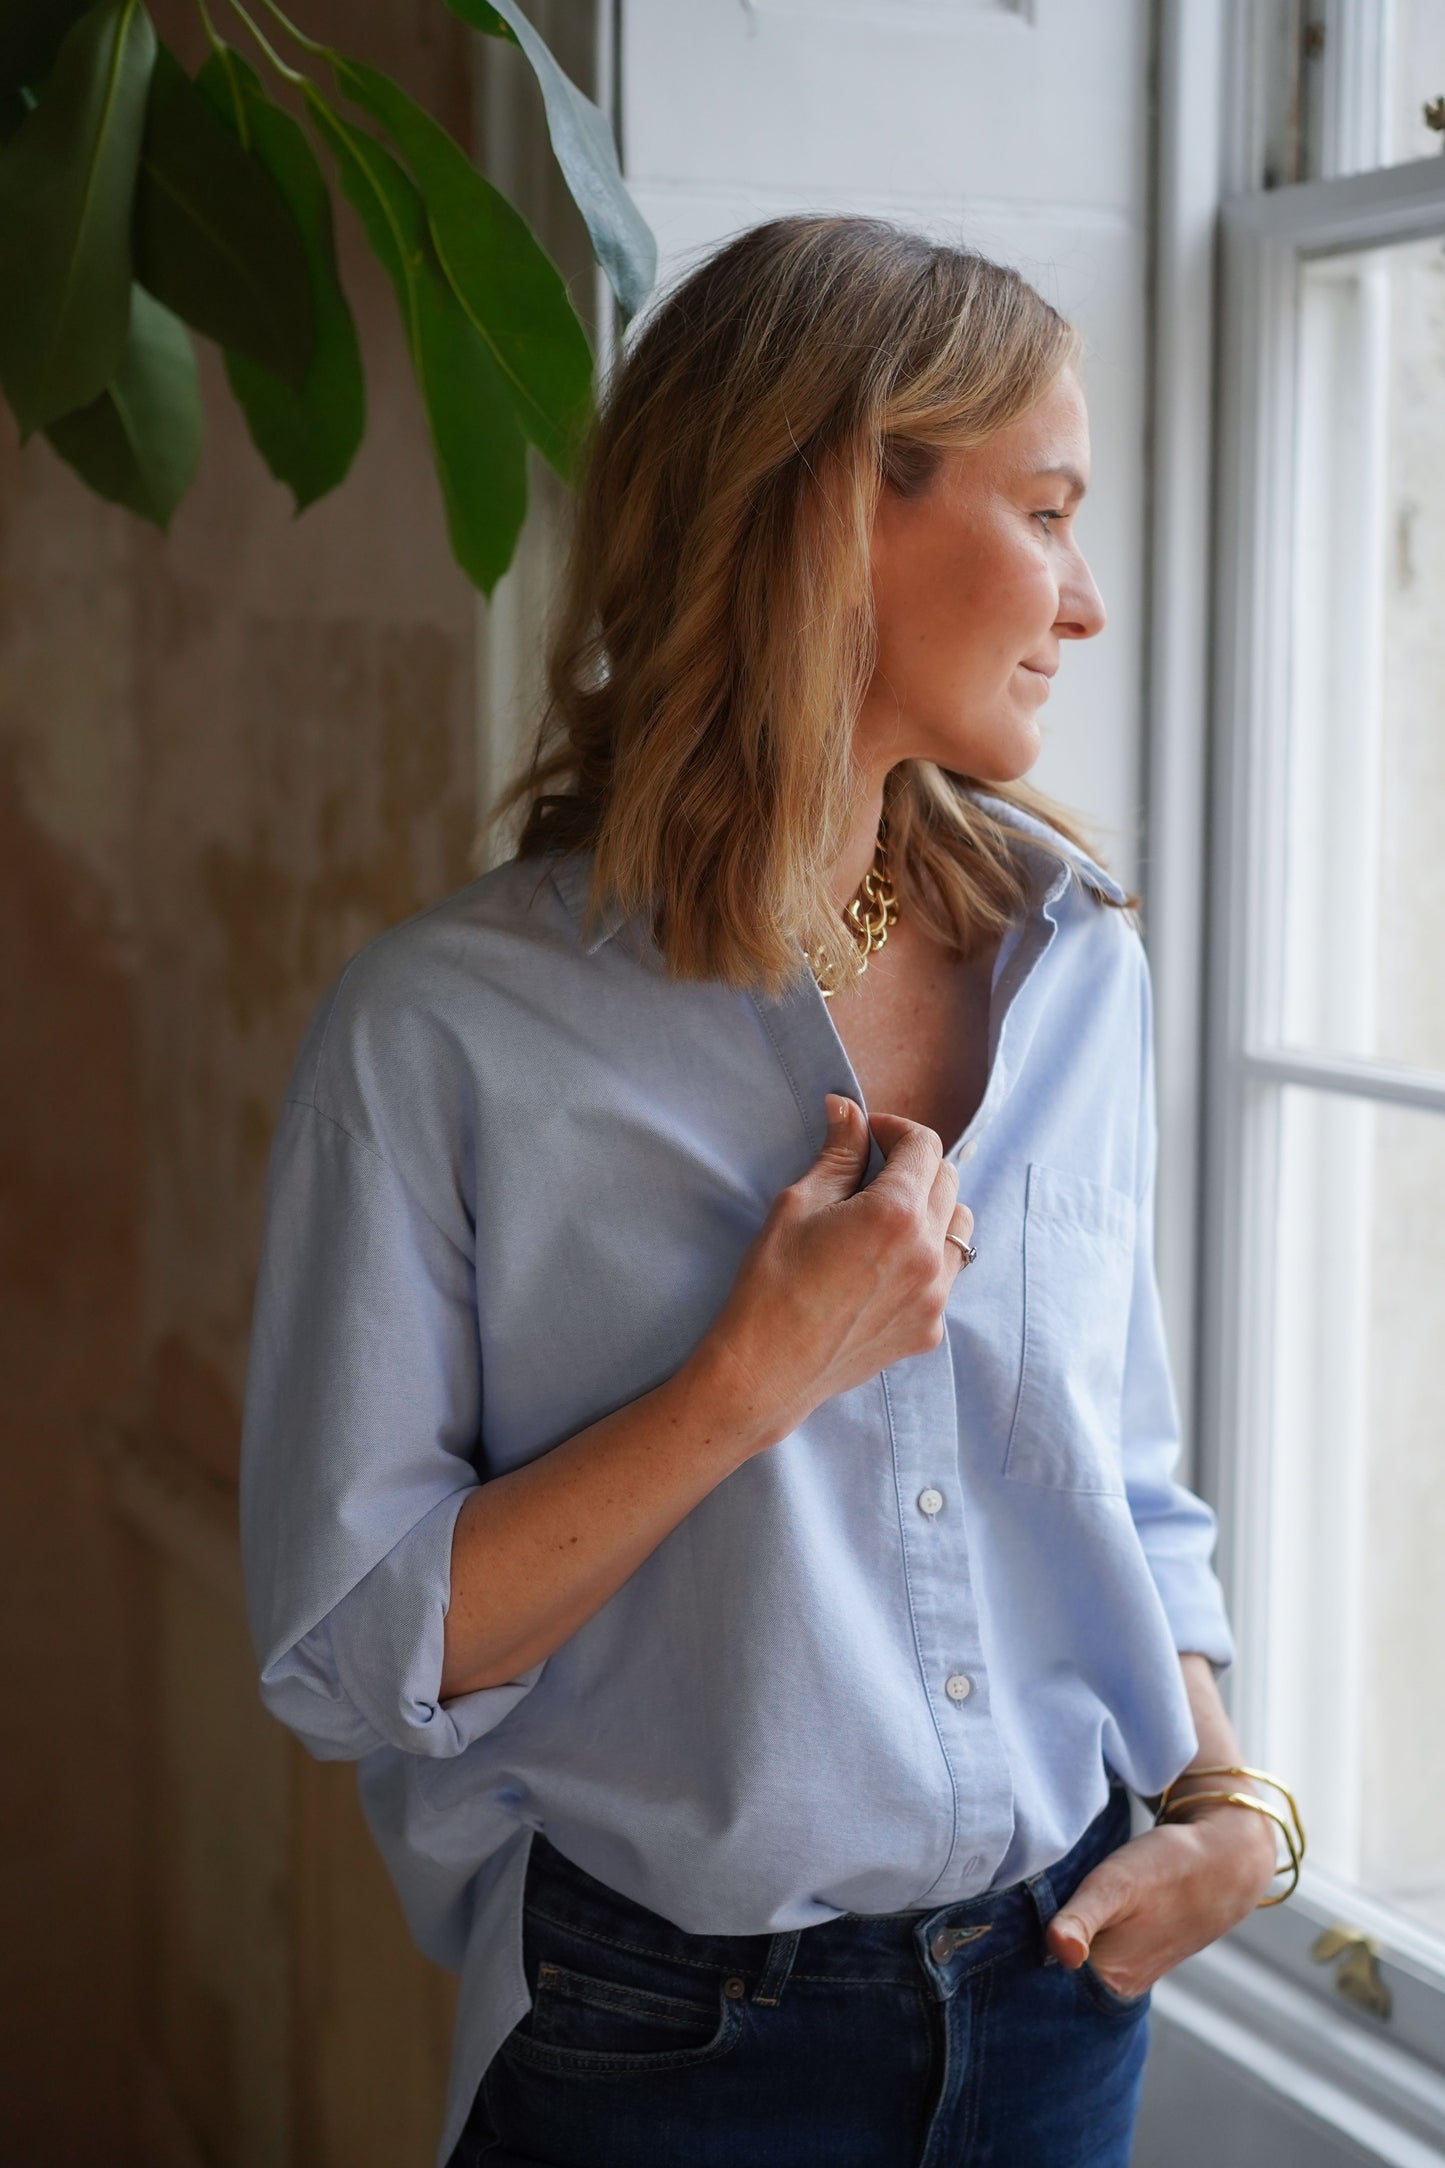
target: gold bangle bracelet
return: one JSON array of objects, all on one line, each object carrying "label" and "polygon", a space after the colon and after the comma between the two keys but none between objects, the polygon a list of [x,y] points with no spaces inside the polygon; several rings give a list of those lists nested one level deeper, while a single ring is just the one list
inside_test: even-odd
[{"label": "gold bangle bracelet", "polygon": [[1186,1794],[1161,1807],[1156,1819],[1156,1827],[1172,1809],[1183,1806],[1194,1800],[1219,1801],[1241,1805],[1269,1816],[1283,1832],[1290,1857],[1288,1862],[1280,1862],[1274,1870],[1276,1875],[1292,1867],[1293,1878],[1288,1888],[1274,1896],[1258,1900],[1256,1909],[1279,1904],[1293,1894],[1299,1880],[1301,1854],[1296,1848],[1292,1831],[1279,1810],[1251,1794],[1210,1790]]},{"label": "gold bangle bracelet", "polygon": [[1161,1818],[1176,1786],[1184,1781],[1186,1777],[1228,1775],[1252,1778],[1267,1784],[1282,1795],[1287,1804],[1294,1827],[1298,1856],[1302,1861],[1306,1850],[1306,1838],[1296,1801],[1288,1788],[1269,1772],[1244,1765],[1210,1765],[1184,1770],[1160,1796],[1155,1819]]}]

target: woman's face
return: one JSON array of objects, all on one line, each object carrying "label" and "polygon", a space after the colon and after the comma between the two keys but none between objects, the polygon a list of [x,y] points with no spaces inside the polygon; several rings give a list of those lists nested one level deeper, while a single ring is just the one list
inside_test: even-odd
[{"label": "woman's face", "polygon": [[1102,601],[1075,534],[1077,504],[1089,477],[1088,423],[1082,391],[1073,369],[1065,369],[1031,410],[982,446],[947,452],[926,493],[909,499],[885,487],[874,526],[871,559],[878,642],[878,663],[860,717],[855,746],[872,782],[903,758],[925,758],[986,781],[1014,780],[1035,764],[1042,747],[1041,714],[1064,641],[1093,637],[1106,623]]}]

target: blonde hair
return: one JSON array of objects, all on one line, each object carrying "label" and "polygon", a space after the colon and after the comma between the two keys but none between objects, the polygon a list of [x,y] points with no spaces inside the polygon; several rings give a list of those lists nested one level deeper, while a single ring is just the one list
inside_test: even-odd
[{"label": "blonde hair", "polygon": [[[946,447],[978,444],[1025,412],[1081,349],[1080,335],[1014,270],[875,218],[791,215],[749,228],[700,265],[653,312],[613,371],[583,458],[567,558],[546,646],[546,704],[528,763],[492,801],[480,833],[523,803],[516,855],[593,852],[588,927],[610,899],[628,915],[645,912],[669,973],[780,992],[800,968],[799,941],[843,984],[856,974],[860,956],[826,883],[858,817],[851,733],[875,665],[869,553],[874,512],[883,483],[907,493],[925,489]],[[890,869],[906,911],[967,958],[1024,913],[1032,890],[1017,831],[966,795],[974,779],[924,760],[903,760],[884,782]],[[1088,849],[1065,808],[1016,780],[980,786]]]}]

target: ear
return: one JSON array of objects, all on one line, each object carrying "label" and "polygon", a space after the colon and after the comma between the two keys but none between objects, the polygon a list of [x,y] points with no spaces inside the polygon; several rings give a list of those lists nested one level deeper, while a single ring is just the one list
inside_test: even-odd
[{"label": "ear", "polygon": [[904,498],[912,498],[926,494],[942,462],[942,455],[938,448],[901,434],[887,433],[880,439],[879,456],[885,491]]}]

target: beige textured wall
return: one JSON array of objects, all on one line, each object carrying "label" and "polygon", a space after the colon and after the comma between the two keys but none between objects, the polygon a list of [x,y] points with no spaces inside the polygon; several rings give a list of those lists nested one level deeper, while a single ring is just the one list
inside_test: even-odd
[{"label": "beige textured wall", "polygon": [[[312,1764],[260,1710],[238,1601],[233,1538],[238,1422],[265,1153],[282,1083],[306,1016],[324,983],[363,939],[466,879],[474,818],[475,594],[452,561],[394,299],[342,205],[340,247],[368,367],[368,437],[348,483],[297,521],[249,444],[214,351],[201,346],[208,430],[201,475],[166,536],[91,497],[41,439],[20,451],[8,412],[0,418],[0,914],[6,1054],[3,1101],[6,1448],[0,1459],[0,1600],[13,1704],[4,1766],[0,2015],[7,2158],[28,2163],[429,2161],[445,2064],[452,1984],[412,1954],[356,1813],[352,1769]],[[305,25],[391,72],[467,140],[472,41],[438,0],[305,0]],[[164,36],[190,61],[201,59],[196,10],[177,0],[154,10]],[[371,1961],[371,2000],[344,1988]]]}]

